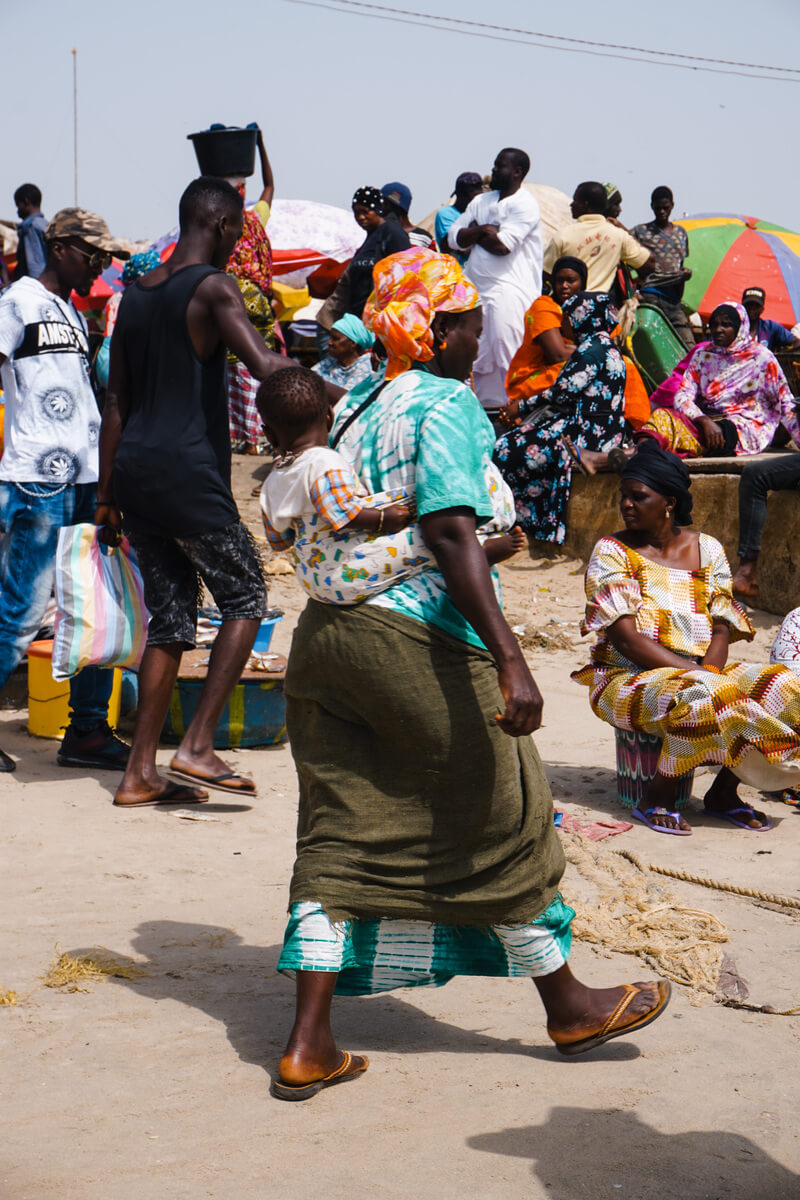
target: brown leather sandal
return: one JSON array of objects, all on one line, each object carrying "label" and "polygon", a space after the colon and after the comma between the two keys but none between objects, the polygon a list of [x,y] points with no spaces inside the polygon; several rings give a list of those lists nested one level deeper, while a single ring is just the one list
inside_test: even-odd
[{"label": "brown leather sandal", "polygon": [[624,1024],[620,1024],[633,999],[644,991],[642,987],[628,984],[624,985],[624,993],[617,1005],[602,1025],[593,1034],[571,1041],[568,1035],[548,1031],[549,1035],[556,1045],[557,1050],[562,1054],[570,1056],[588,1051],[618,1037],[627,1035],[648,1025],[662,1014],[668,1004],[671,994],[671,983],[662,980],[657,983],[658,1003],[649,1011]]},{"label": "brown leather sandal", "polygon": [[290,1101],[302,1101],[310,1098],[326,1087],[355,1078],[364,1073],[369,1065],[369,1059],[365,1056],[357,1056],[344,1051],[341,1063],[332,1073],[322,1079],[314,1081],[304,1085],[291,1085],[278,1080],[273,1081],[272,1088],[272,1094],[277,1098]]}]

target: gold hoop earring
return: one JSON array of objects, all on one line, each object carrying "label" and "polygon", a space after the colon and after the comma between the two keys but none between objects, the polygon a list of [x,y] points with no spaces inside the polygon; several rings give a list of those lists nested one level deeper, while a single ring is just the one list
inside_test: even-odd
[{"label": "gold hoop earring", "polygon": [[447,339],[443,339],[439,345],[439,350],[441,351],[446,349],[447,345]]}]

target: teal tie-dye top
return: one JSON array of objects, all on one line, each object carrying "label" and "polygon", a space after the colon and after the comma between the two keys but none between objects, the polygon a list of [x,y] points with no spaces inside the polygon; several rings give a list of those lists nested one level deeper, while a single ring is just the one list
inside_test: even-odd
[{"label": "teal tie-dye top", "polygon": [[[495,443],[494,431],[473,391],[464,384],[414,368],[391,381],[369,407],[351,423],[336,446],[370,493],[398,488],[414,489],[418,517],[449,508],[466,507],[476,512],[476,526],[491,519],[493,508],[485,476]],[[448,597],[444,578],[438,570],[425,570],[421,574],[399,583],[367,601],[441,628],[460,640],[482,647],[484,643]],[[368,380],[349,392],[338,404],[332,436],[375,389],[375,380]],[[499,596],[499,580],[494,569],[492,575]]]}]

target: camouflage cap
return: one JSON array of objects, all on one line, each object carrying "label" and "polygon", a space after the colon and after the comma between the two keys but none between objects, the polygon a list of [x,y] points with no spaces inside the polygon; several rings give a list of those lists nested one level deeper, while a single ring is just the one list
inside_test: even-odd
[{"label": "camouflage cap", "polygon": [[79,238],[88,244],[124,260],[130,258],[130,253],[111,236],[108,224],[97,214],[87,209],[71,207],[60,210],[51,220],[46,230],[45,237],[47,241],[52,241],[70,238]]}]

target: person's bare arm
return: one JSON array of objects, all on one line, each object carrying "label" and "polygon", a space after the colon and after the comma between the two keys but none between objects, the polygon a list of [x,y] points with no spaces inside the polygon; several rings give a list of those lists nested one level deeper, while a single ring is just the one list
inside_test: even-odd
[{"label": "person's bare arm", "polygon": [[638,279],[643,280],[655,271],[655,261],[652,252],[650,252],[647,259],[642,265],[632,268],[636,271]]},{"label": "person's bare arm", "polygon": [[[201,359],[208,359],[221,341],[236,358],[243,362],[253,377],[261,382],[276,370],[293,365],[284,357],[269,349],[248,319],[243,299],[236,283],[230,276],[220,272],[209,276],[198,287],[188,309],[187,320],[194,347]],[[325,387],[329,401],[333,406],[344,393],[344,389],[326,382]]]},{"label": "person's bare arm", "polygon": [[643,670],[648,670],[663,667],[676,667],[686,669],[692,667],[692,660],[678,655],[638,631],[634,616],[622,616],[607,631],[608,640],[623,656]]},{"label": "person's bare arm", "polygon": [[343,528],[347,529],[362,530],[391,534],[398,532],[407,526],[413,518],[412,510],[407,506],[402,504],[394,504],[381,509],[377,508],[364,508]]},{"label": "person's bare arm", "polygon": [[470,249],[475,245],[479,243],[483,244],[483,240],[489,232],[496,232],[496,227],[488,225],[480,225],[476,222],[472,222],[468,227],[458,230],[456,237],[459,246],[463,249]]},{"label": "person's bare arm", "polygon": [[490,253],[499,256],[505,256],[511,253],[510,248],[501,241],[498,235],[499,227],[490,225],[482,226],[483,234],[479,241],[479,245]]},{"label": "person's bare arm", "polygon": [[200,358],[206,361],[216,350],[220,341],[242,362],[256,379],[262,380],[275,370],[287,364],[281,356],[269,349],[249,321],[241,294],[235,280],[220,271],[208,276],[197,288],[187,309],[187,323],[194,348]]},{"label": "person's bare arm", "polygon": [[714,620],[712,626],[712,636],[710,645],[701,661],[701,666],[709,666],[720,670],[726,665],[728,654],[730,630],[728,623],[721,620]]},{"label": "person's bare arm", "polygon": [[498,683],[506,705],[504,713],[496,718],[501,729],[511,736],[525,736],[541,726],[543,700],[514,635],[505,620],[495,597],[486,556],[475,535],[475,515],[470,509],[454,508],[424,515],[420,521],[424,541],[433,554],[445,579],[449,596],[457,608],[470,623],[494,657],[498,670]]},{"label": "person's bare arm", "polygon": [[109,376],[99,438],[99,476],[94,524],[100,526],[109,526],[117,531],[122,527],[121,515],[114,502],[113,483],[113,469],[119,441],[127,419],[129,408],[129,384],[126,361],[117,337],[116,327],[111,340]]},{"label": "person's bare arm", "polygon": [[257,146],[259,154],[263,184],[263,189],[259,199],[267,204],[271,207],[273,202],[274,194],[274,177],[271,165],[266,150],[263,139],[262,131],[259,128],[257,136]]},{"label": "person's bare arm", "polygon": [[546,364],[553,365],[564,362],[574,351],[574,343],[566,342],[562,335],[560,328],[546,330],[534,340],[541,348]]}]

